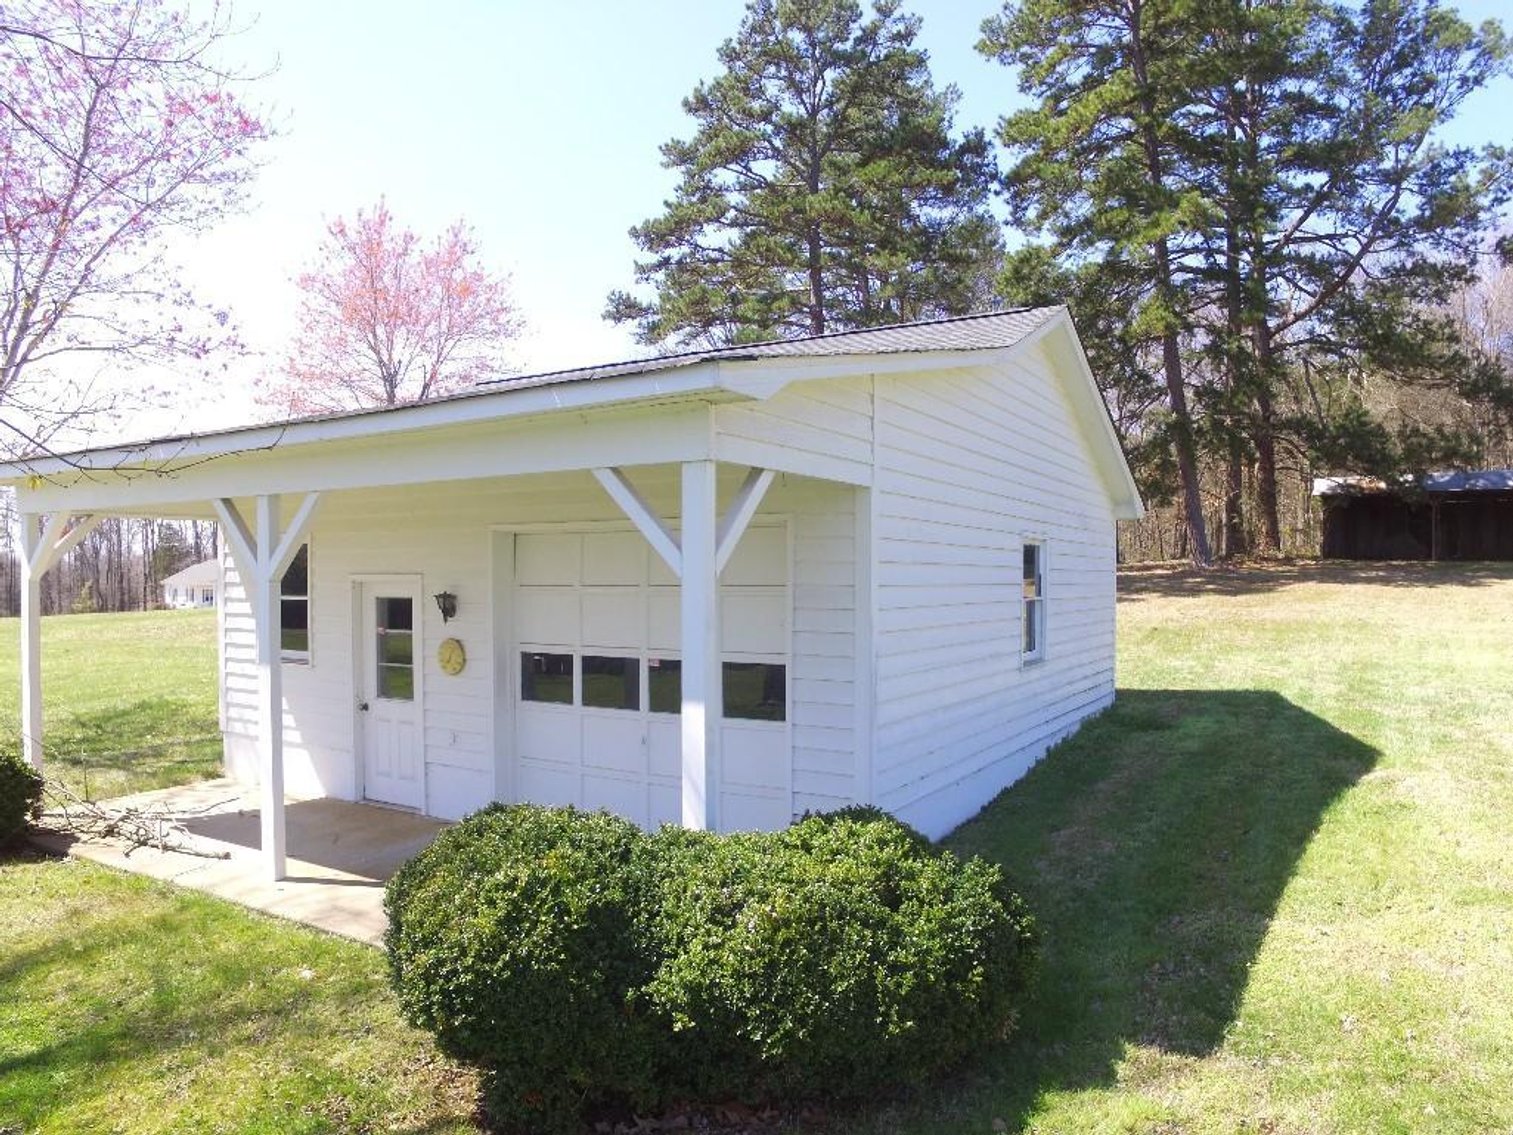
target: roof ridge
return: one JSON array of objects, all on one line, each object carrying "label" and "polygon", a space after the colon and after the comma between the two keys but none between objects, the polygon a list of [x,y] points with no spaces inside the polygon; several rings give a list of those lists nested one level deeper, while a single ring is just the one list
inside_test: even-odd
[{"label": "roof ridge", "polygon": [[557,375],[583,373],[632,365],[657,363],[675,365],[679,359],[691,363],[719,357],[727,357],[768,348],[904,329],[931,327],[1025,314],[1036,311],[1049,311],[1064,305],[1028,305],[1017,307],[967,313],[960,315],[900,322],[732,344],[722,346],[580,365],[545,371],[503,376],[478,381],[473,389],[484,389],[498,385],[550,378]]}]

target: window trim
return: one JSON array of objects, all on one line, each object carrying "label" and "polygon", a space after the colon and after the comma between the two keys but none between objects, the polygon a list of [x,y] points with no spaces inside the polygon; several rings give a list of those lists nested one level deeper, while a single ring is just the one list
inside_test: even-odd
[{"label": "window trim", "polygon": [[[1042,662],[1046,658],[1047,610],[1047,543],[1043,537],[1024,537],[1021,545],[1020,570],[1021,621],[1020,656],[1022,665],[1030,665]],[[1030,548],[1036,549],[1036,593],[1034,597],[1024,594],[1023,553]],[[1032,625],[1034,629],[1035,649],[1026,649],[1025,643]]]},{"label": "window trim", "polygon": [[[313,602],[312,591],[314,556],[313,541],[307,538],[294,553],[296,558],[302,548],[306,553],[306,583],[304,595],[286,595],[283,590],[285,577],[289,568],[280,576],[279,586],[280,640],[280,661],[284,664],[313,667]],[[303,651],[285,649],[282,644],[283,628],[282,618],[283,604],[286,599],[304,601],[306,613],[307,648]],[[294,556],[289,562],[292,568]]]}]

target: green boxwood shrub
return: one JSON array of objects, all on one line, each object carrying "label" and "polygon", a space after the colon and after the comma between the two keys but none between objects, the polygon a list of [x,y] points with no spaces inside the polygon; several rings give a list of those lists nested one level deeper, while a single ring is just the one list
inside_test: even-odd
[{"label": "green boxwood shrub", "polygon": [[761,1099],[854,1098],[917,1082],[954,1065],[986,1041],[1007,1035],[1024,1000],[1037,955],[1031,921],[1020,900],[1004,888],[998,867],[938,852],[915,830],[872,808],[808,817],[781,833],[720,835],[667,828],[651,842],[657,892],[642,917],[659,963],[647,991],[653,1010],[672,1023],[676,1055],[670,1068],[686,1081],[676,1087],[695,1096],[743,1096]]},{"label": "green boxwood shrub", "polygon": [[570,1128],[587,1106],[626,1101],[645,1108],[680,1101],[846,1099],[919,1082],[1010,1031],[1027,992],[1037,953],[1032,921],[995,866],[939,852],[917,832],[872,808],[807,817],[781,833],[717,835],[668,827],[649,835],[604,813],[496,805],[448,831],[392,880],[387,898],[391,974],[409,1018],[435,1032],[445,1050],[484,1069],[487,1107],[494,1122],[519,1129]]},{"label": "green boxwood shrub", "polygon": [[0,756],[0,847],[6,846],[22,832],[28,823],[40,818],[42,807],[43,778],[15,752],[2,752]]},{"label": "green boxwood shrub", "polygon": [[588,1098],[621,1096],[640,1102],[651,1096],[654,1030],[635,1011],[635,995],[650,977],[644,953],[633,946],[631,913],[637,903],[632,855],[643,835],[637,826],[607,814],[519,805],[490,807],[440,834],[430,847],[403,867],[389,883],[384,902],[389,919],[386,942],[392,981],[406,1016],[434,1033],[443,1051],[483,1069],[485,1103],[494,1121],[528,1131],[569,1127]]}]

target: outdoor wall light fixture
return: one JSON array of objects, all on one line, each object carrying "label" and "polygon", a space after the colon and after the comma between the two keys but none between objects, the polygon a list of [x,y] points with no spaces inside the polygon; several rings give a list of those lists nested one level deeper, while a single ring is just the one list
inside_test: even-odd
[{"label": "outdoor wall light fixture", "polygon": [[457,614],[457,596],[449,591],[444,591],[433,596],[443,619],[444,624]]}]

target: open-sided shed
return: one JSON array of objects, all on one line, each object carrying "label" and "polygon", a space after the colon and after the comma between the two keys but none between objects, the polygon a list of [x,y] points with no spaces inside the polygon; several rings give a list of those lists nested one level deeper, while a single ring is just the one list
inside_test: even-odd
[{"label": "open-sided shed", "polygon": [[1329,558],[1370,560],[1513,560],[1513,470],[1432,472],[1401,486],[1388,486],[1377,480],[1358,478],[1318,478],[1313,493],[1321,499],[1323,510],[1322,554]]}]

